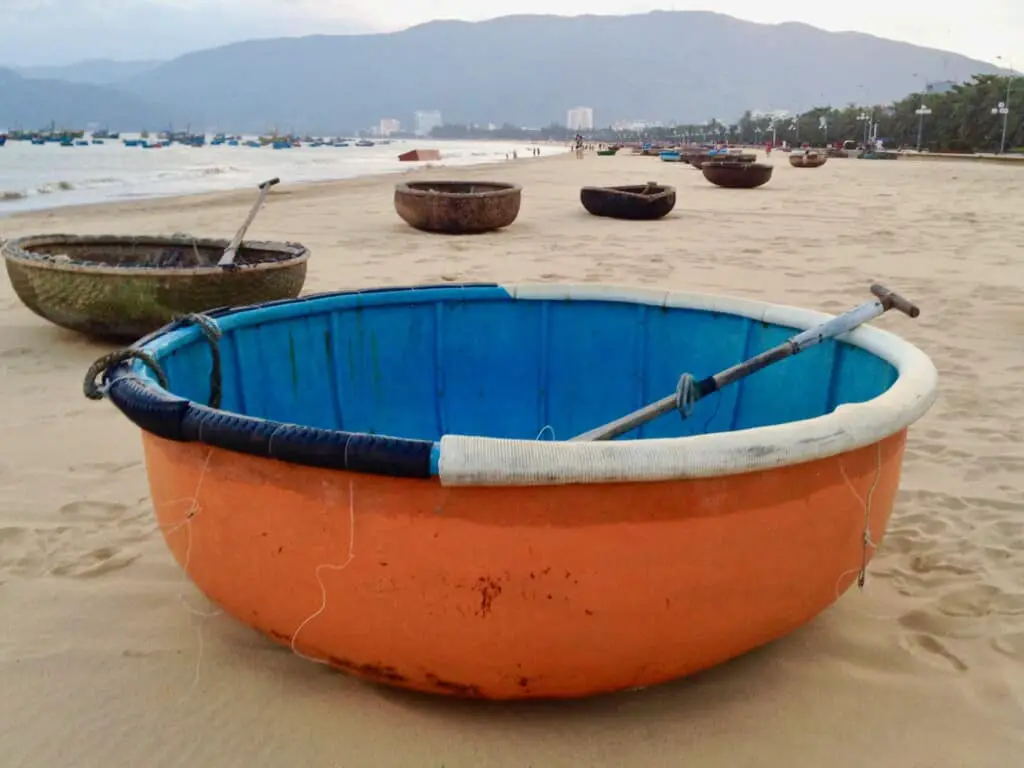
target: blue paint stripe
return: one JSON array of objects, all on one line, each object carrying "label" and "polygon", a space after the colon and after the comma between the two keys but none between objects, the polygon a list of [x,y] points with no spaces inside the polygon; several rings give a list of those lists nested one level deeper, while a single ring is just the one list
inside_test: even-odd
[{"label": "blue paint stripe", "polygon": [[430,474],[434,478],[439,475],[439,464],[441,453],[441,447],[439,442],[435,442],[431,448],[429,460]]}]

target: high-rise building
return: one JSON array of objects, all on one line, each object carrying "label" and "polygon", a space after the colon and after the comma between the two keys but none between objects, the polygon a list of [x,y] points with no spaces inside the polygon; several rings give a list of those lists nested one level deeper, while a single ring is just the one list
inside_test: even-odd
[{"label": "high-rise building", "polygon": [[415,112],[415,132],[417,136],[429,136],[431,132],[435,127],[439,127],[443,124],[441,112],[437,110],[420,110]]},{"label": "high-rise building", "polygon": [[382,118],[379,123],[378,132],[381,137],[386,137],[398,132],[401,130],[400,121],[393,118]]},{"label": "high-rise building", "polygon": [[594,125],[593,116],[593,109],[589,107],[575,107],[567,111],[567,127],[571,130],[581,131],[588,130],[593,130]]}]

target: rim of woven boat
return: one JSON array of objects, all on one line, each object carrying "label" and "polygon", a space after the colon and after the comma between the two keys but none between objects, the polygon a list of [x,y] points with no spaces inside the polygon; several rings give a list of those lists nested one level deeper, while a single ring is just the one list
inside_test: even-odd
[{"label": "rim of woven boat", "polygon": [[[562,442],[447,434],[434,441],[299,426],[217,410],[171,393],[158,385],[157,376],[138,360],[116,366],[105,375],[109,398],[135,423],[168,439],[201,443],[231,451],[308,466],[423,479],[436,478],[444,485],[512,486],[620,482],[649,482],[733,475],[818,460],[874,444],[909,427],[927,411],[937,396],[937,370],[929,357],[910,342],[877,327],[862,326],[838,338],[889,362],[897,371],[897,378],[882,394],[863,402],[842,404],[823,416],[762,427],[684,437],[581,442]],[[353,308],[385,305],[394,299],[406,304],[453,300],[542,300],[618,302],[728,314],[789,328],[807,329],[834,317],[813,310],[721,295],[590,284],[523,283],[518,285],[476,284],[401,287],[317,294],[250,307],[227,308],[208,313],[224,332],[249,325],[243,314],[255,311],[264,323],[336,309],[340,298]],[[199,328],[172,324],[135,343],[158,360],[189,343],[202,343]]]},{"label": "rim of woven boat", "polygon": [[[592,191],[612,193],[640,199],[647,200],[671,193],[675,193],[675,186],[656,184],[652,185],[634,184],[631,185],[599,187],[595,186],[585,186],[581,188],[581,192]],[[632,189],[644,189],[650,186],[652,186],[660,191],[644,194],[639,192],[629,191]]]},{"label": "rim of woven boat", "polygon": [[735,160],[718,160],[712,159],[702,163],[702,168],[719,168],[741,170],[745,171],[754,168],[761,170],[774,168],[772,164],[753,162],[746,162]]},{"label": "rim of woven boat", "polygon": [[[426,197],[479,198],[499,196],[522,191],[522,185],[510,182],[485,181],[473,180],[464,181],[458,180],[438,180],[436,181],[414,181],[397,183],[395,188],[396,192],[402,192],[410,195]],[[460,192],[430,189],[418,189],[415,185],[427,184],[473,186],[489,186],[497,188],[483,191]]]},{"label": "rim of woven boat", "polygon": [[7,260],[28,266],[59,271],[114,275],[177,276],[202,275],[230,272],[268,271],[293,266],[308,260],[310,254],[307,247],[298,243],[278,241],[244,241],[239,248],[279,252],[283,258],[252,264],[239,261],[234,270],[227,270],[217,265],[181,268],[136,266],[112,266],[107,264],[77,260],[59,260],[50,254],[36,253],[27,249],[40,245],[74,245],[105,242],[146,246],[171,246],[212,248],[223,250],[230,244],[230,239],[166,235],[131,236],[127,235],[86,235],[52,234],[48,235],[33,235],[9,239],[0,246],[0,251]]}]

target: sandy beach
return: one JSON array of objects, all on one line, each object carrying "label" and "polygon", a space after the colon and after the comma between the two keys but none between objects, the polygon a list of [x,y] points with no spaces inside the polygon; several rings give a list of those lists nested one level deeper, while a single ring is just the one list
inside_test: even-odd
[{"label": "sandy beach", "polygon": [[[929,353],[941,373],[938,403],[910,431],[901,489],[889,532],[860,592],[854,588],[809,626],[765,648],[695,677],[660,687],[577,702],[506,705],[446,700],[381,689],[303,660],[218,612],[188,583],[169,554],[152,515],[138,431],[111,404],[87,402],[80,388],[88,364],[111,348],[63,331],[30,313],[0,279],[0,651],[0,763],[11,768],[306,766],[311,768],[636,766],[1009,768],[1024,755],[1024,267],[1020,204],[1024,197],[1024,170],[1011,164],[832,161],[819,170],[795,169],[777,152],[774,179],[758,191],[713,188],[691,167],[638,156],[527,159],[481,168],[423,170],[416,177],[508,180],[524,185],[522,213],[507,231],[456,239],[413,231],[396,216],[391,199],[395,176],[290,186],[285,175],[248,233],[250,238],[300,241],[313,251],[305,291],[449,281],[534,280],[636,284],[746,296],[836,313],[867,300],[869,284],[879,281],[921,305],[917,321],[894,313],[875,321]],[[0,220],[0,237],[45,232],[232,236],[256,196],[248,191],[45,211]],[[662,222],[624,222],[590,217],[579,204],[580,186],[642,183],[651,180],[677,187],[677,208]]]}]

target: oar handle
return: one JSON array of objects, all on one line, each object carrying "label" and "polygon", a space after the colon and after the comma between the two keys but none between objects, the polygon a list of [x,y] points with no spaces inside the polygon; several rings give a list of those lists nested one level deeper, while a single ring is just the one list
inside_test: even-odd
[{"label": "oar handle", "polygon": [[872,284],[870,290],[873,295],[881,302],[885,310],[895,309],[906,314],[912,318],[918,317],[920,313],[920,309],[914,304],[900,295],[879,284]]},{"label": "oar handle", "polygon": [[279,177],[275,177],[259,184],[259,189],[267,189],[280,183]]}]

